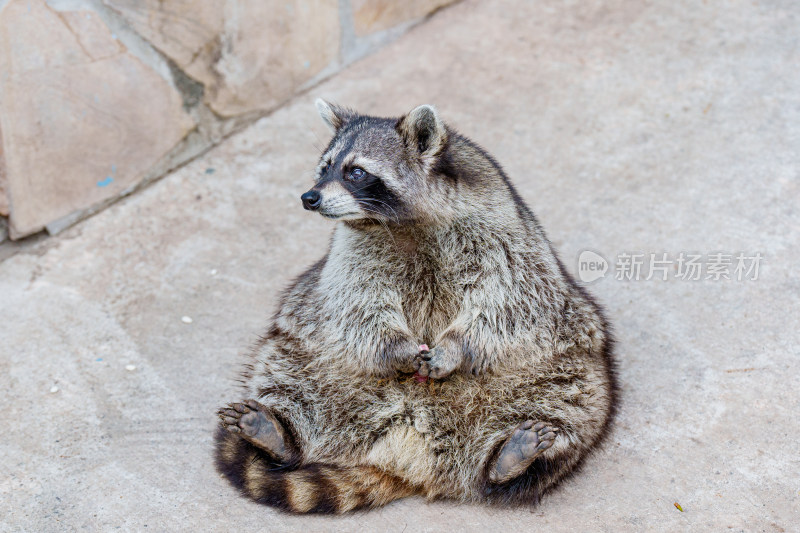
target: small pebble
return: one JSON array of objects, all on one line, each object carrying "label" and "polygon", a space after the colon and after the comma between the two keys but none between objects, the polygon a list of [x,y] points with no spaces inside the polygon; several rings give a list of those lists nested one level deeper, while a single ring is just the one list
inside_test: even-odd
[{"label": "small pebble", "polygon": [[216,276],[218,272],[217,269],[212,269],[210,272],[210,273],[212,276]]},{"label": "small pebble", "polygon": [[54,385],[50,389],[50,393],[55,393],[59,391],[59,387]]},{"label": "small pebble", "polygon": [[131,364],[127,364],[125,368],[129,371],[134,371],[136,368],[136,366]]},{"label": "small pebble", "polygon": [[189,324],[193,322],[192,318],[188,316],[183,316],[181,319],[183,323]]}]

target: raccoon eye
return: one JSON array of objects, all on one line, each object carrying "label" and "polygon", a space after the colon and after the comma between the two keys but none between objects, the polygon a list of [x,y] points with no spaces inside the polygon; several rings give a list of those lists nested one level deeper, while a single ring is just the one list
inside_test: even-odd
[{"label": "raccoon eye", "polygon": [[358,181],[362,179],[366,176],[366,172],[362,169],[358,167],[356,167],[351,170],[349,175],[349,179],[353,181]]}]

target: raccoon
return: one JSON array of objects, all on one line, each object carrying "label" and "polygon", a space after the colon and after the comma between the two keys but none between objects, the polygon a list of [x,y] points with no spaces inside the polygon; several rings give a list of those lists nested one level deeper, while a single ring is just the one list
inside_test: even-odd
[{"label": "raccoon", "polygon": [[372,118],[318,99],[317,110],[334,133],[316,168],[314,186],[301,197],[304,208],[337,221],[328,252],[284,291],[270,327],[253,350],[242,380],[242,400],[221,408],[215,460],[221,473],[251,499],[295,513],[335,513],[380,506],[407,495],[502,504],[533,503],[574,469],[607,431],[617,400],[609,325],[599,305],[566,273],[539,224],[496,161],[480,147],[445,124],[432,106],[422,105],[400,118]]}]

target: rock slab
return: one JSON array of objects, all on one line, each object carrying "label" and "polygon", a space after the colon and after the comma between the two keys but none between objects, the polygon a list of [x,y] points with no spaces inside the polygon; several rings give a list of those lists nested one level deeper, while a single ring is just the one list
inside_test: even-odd
[{"label": "rock slab", "polygon": [[183,110],[181,96],[170,83],[144,64],[120,43],[94,11],[55,11],[42,1],[11,0],[0,12],[0,129],[2,133],[5,185],[11,210],[10,232],[13,239],[39,231],[46,224],[77,210],[117,195],[132,185],[194,127],[194,122]]},{"label": "rock slab", "polygon": [[305,83],[317,76],[338,59],[340,28],[338,0],[283,1],[277,0],[239,0],[191,2],[187,1],[163,2],[156,0],[103,0],[107,5],[121,14],[135,30],[171,59],[190,76],[205,86],[205,103],[217,113],[227,117],[254,111],[271,109],[283,102]]}]

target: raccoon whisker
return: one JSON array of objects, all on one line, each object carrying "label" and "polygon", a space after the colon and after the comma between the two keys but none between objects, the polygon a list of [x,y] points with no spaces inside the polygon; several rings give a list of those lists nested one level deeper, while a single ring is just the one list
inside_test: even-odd
[{"label": "raccoon whisker", "polygon": [[395,209],[385,202],[382,201],[375,198],[366,198],[368,199],[363,199],[360,201],[369,202],[377,202],[385,206],[389,209],[391,210],[394,215],[394,222],[399,224],[400,220]]},{"label": "raccoon whisker", "polygon": [[378,218],[375,218],[375,220],[382,221],[384,220],[385,215],[375,209],[371,209],[366,205],[360,205],[361,209],[365,210],[364,211],[378,215]]},{"label": "raccoon whisker", "polygon": [[[375,214],[379,216],[374,220],[377,220],[383,222],[387,221],[395,224],[399,224],[399,220],[377,210],[374,207],[372,208],[362,204],[360,207],[364,210],[368,212]],[[388,230],[388,226],[385,228]]]},{"label": "raccoon whisker", "polygon": [[378,220],[379,224],[381,224],[384,228],[391,239],[393,244],[396,250],[398,246],[393,234],[390,230],[387,223],[383,220]]},{"label": "raccoon whisker", "polygon": [[324,213],[320,213],[323,217],[335,220],[339,219],[345,216],[352,215],[356,215],[359,213],[357,212],[350,212],[346,213],[333,215]]},{"label": "raccoon whisker", "polygon": [[393,234],[387,224],[383,214],[379,212],[362,205],[361,208],[365,211],[377,214],[379,217],[372,219],[376,221],[384,228],[391,239],[396,249],[398,246]]},{"label": "raccoon whisker", "polygon": [[388,207],[392,212],[394,216],[385,215],[388,219],[390,221],[394,223],[399,225],[401,223],[399,217],[394,209],[387,205],[386,207]]},{"label": "raccoon whisker", "polygon": [[[387,215],[367,205],[361,204],[359,205],[364,211],[378,215],[377,217],[373,219],[381,223],[390,235],[391,236],[392,234],[386,222]],[[393,219],[390,216],[388,222],[399,223],[399,220]]]},{"label": "raccoon whisker", "polygon": [[323,151],[321,147],[325,145],[324,144],[322,140],[317,133],[317,132],[312,130],[312,132],[315,138],[316,138],[316,142],[312,142],[312,146],[318,151],[321,152]]}]

